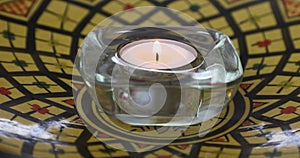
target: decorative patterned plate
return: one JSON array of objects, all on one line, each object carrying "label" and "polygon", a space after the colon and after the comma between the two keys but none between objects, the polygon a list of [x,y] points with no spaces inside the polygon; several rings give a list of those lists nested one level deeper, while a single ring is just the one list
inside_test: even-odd
[{"label": "decorative patterned plate", "polygon": [[[300,135],[300,81],[300,0],[271,0],[263,1],[241,0],[175,0],[64,0],[0,0],[0,7],[0,157],[8,158],[13,157],[153,157],[161,158],[166,157],[215,157],[219,158],[230,157],[272,158],[283,157],[299,157]],[[151,151],[138,153],[121,151],[107,146],[92,135],[83,124],[78,115],[83,110],[96,108],[92,103],[86,105],[80,104],[86,93],[82,82],[71,82],[74,57],[83,38],[94,26],[107,17],[119,11],[125,10],[129,11],[135,7],[149,5],[161,6],[179,10],[193,17],[203,25],[220,31],[230,36],[240,54],[244,70],[244,79],[238,94],[228,107],[222,114],[212,132],[201,138],[196,135],[197,126],[193,126],[184,133],[182,137],[165,147]],[[103,140],[109,141],[111,133],[117,134],[120,140],[131,134],[124,133],[122,128],[118,128],[120,123],[107,118],[93,109],[91,115],[82,119],[88,120],[92,117],[99,117],[99,122],[106,127],[100,134]],[[134,136],[129,145],[138,150],[142,149],[153,148],[153,144],[147,144],[147,138]],[[162,12],[152,12],[148,15],[164,17],[165,21],[158,21],[154,18],[150,19],[152,23],[163,25],[173,18]],[[140,131],[145,130],[151,130],[146,127],[120,126],[125,129]],[[73,99],[72,89],[81,93],[77,100],[78,113]],[[129,18],[133,21],[143,21],[143,17],[138,14]],[[128,18],[124,15],[123,19],[119,19],[120,24],[125,23]],[[178,23],[185,21],[180,17]],[[116,145],[123,146],[123,142]]]}]

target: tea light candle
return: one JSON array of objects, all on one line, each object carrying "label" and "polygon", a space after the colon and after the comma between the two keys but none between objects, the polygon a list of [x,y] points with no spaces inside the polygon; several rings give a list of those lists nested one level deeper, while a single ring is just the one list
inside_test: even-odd
[{"label": "tea light candle", "polygon": [[192,47],[184,43],[172,40],[166,39],[150,39],[144,40],[135,41],[126,45],[120,49],[119,54],[122,59],[131,64],[142,67],[152,69],[172,69],[184,66],[191,63],[196,59],[197,55],[196,50]]}]

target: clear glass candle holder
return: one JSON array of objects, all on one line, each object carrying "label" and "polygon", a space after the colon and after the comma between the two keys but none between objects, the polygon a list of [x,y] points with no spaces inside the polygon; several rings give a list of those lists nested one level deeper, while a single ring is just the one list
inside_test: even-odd
[{"label": "clear glass candle holder", "polygon": [[[102,27],[96,28],[86,37],[80,50],[80,61],[79,70],[88,88],[90,94],[100,110],[111,117],[132,125],[175,126],[196,124],[210,119],[219,115],[223,109],[234,96],[242,79],[243,70],[237,53],[229,38],[224,34],[215,30],[187,26],[177,27],[148,27],[126,26],[113,26],[109,27]],[[186,58],[173,59],[173,51],[166,52],[171,54],[169,59],[175,62],[171,67],[168,60],[165,60],[166,66],[155,66],[155,60],[160,63],[160,57],[169,55],[163,54],[168,48],[169,43],[174,46],[174,49],[180,53],[181,47],[185,51],[193,53],[194,57],[188,61],[180,62]],[[149,55],[149,43],[156,41],[162,41],[166,43],[166,48],[154,48],[153,61],[143,64],[139,64],[139,57],[143,61],[145,56]],[[133,61],[126,60],[121,52],[128,48],[129,53],[134,52],[127,47],[140,47],[142,48],[135,50],[135,56],[131,56]],[[160,53],[155,52],[157,49],[162,49]],[[180,64],[176,66],[177,59]]]}]

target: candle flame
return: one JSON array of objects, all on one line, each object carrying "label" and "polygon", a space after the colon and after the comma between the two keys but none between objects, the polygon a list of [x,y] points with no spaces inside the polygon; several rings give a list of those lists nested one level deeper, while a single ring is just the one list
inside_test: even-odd
[{"label": "candle flame", "polygon": [[155,60],[158,61],[159,61],[159,57],[161,53],[161,46],[159,42],[159,41],[156,40],[153,45],[153,52],[155,55]]}]

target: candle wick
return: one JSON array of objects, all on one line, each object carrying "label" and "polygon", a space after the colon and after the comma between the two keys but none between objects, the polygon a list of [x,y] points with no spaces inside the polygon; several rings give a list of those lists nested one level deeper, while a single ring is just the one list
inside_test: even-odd
[{"label": "candle wick", "polygon": [[156,61],[159,61],[159,55],[160,54],[156,53]]}]

